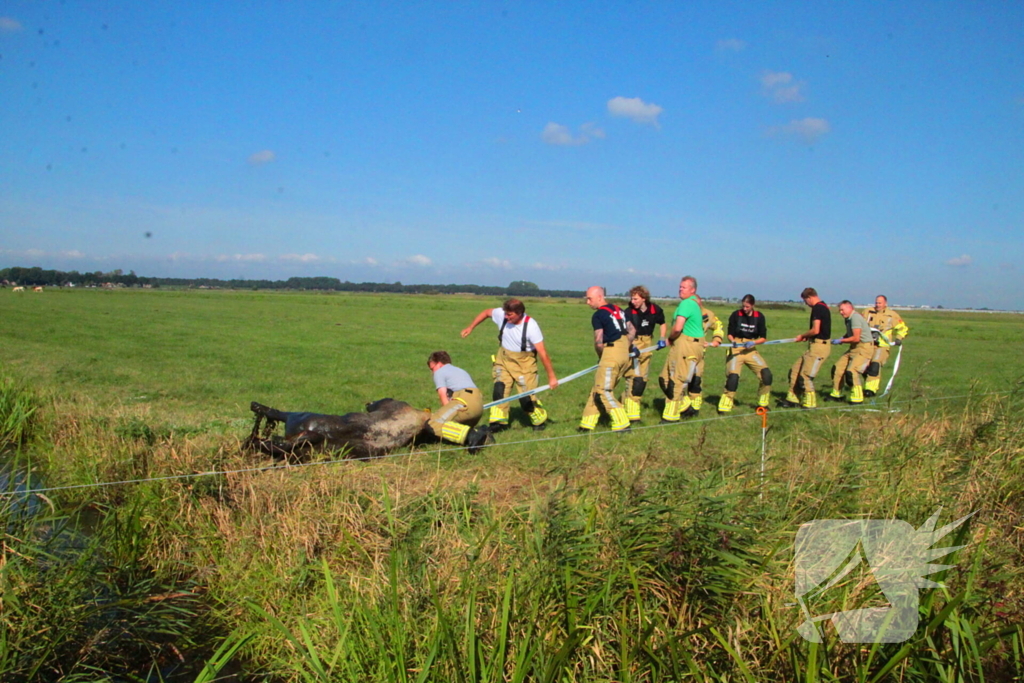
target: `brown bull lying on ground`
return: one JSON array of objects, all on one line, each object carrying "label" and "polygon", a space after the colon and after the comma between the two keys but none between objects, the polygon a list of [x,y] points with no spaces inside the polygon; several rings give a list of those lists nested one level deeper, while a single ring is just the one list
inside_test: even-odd
[{"label": "brown bull lying on ground", "polygon": [[[404,402],[386,398],[366,405],[367,412],[341,415],[329,415],[304,412],[285,412],[253,402],[250,407],[256,418],[252,432],[242,447],[279,457],[296,458],[317,451],[344,451],[349,458],[377,457],[410,444],[418,437],[434,438],[426,424],[430,417],[430,412],[416,409]],[[285,435],[283,439],[273,437],[272,433],[278,422],[285,423]],[[261,437],[260,426],[264,417],[268,421]]]}]

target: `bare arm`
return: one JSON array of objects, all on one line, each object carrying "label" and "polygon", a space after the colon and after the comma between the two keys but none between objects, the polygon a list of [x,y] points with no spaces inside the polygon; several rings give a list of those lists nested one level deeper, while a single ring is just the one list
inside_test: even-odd
[{"label": "bare arm", "polygon": [[438,388],[437,392],[441,402],[442,406],[446,406],[450,400],[448,396],[447,389],[445,388]]},{"label": "bare arm", "polygon": [[600,360],[603,352],[604,347],[603,336],[603,327],[598,329],[594,330],[594,347],[597,355]]},{"label": "bare arm", "polygon": [[797,341],[806,341],[818,335],[820,330],[820,326],[821,322],[819,319],[814,320],[811,328],[806,332],[796,337]]},{"label": "bare arm", "polygon": [[476,316],[476,317],[470,325],[461,331],[461,337],[464,338],[468,337],[475,328],[483,321],[491,317],[494,309],[486,309]]},{"label": "bare arm", "polygon": [[626,325],[627,331],[628,341],[633,342],[637,335],[635,327],[632,322],[627,321]]},{"label": "bare arm", "polygon": [[666,339],[666,334],[667,326],[664,322],[660,326],[660,334],[662,339]]},{"label": "bare arm", "polygon": [[558,380],[553,369],[551,362],[543,342],[539,342],[534,344],[535,349],[544,367],[548,377],[548,381],[550,389],[553,390],[558,386]]},{"label": "bare arm", "polygon": [[681,334],[686,321],[686,318],[682,316],[677,316],[674,321],[671,332],[669,335],[668,340],[669,344],[672,344]]}]

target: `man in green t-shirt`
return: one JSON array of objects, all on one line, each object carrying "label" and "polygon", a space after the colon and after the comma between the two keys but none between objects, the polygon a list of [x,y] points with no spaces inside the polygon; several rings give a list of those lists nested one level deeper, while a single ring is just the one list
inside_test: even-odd
[{"label": "man in green t-shirt", "polygon": [[691,407],[691,400],[687,393],[704,353],[704,331],[701,311],[696,299],[697,281],[693,276],[684,276],[681,281],[679,287],[680,302],[675,311],[671,331],[668,337],[670,347],[668,359],[659,377],[659,383],[666,396],[666,401],[661,423],[677,423],[680,419],[680,415]]}]

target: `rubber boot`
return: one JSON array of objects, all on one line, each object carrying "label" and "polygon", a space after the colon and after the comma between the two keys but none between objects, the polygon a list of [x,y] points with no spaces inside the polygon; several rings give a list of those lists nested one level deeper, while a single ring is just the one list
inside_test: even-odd
[{"label": "rubber boot", "polygon": [[639,422],[641,419],[641,407],[640,402],[634,399],[627,397],[623,399],[623,405],[625,409],[628,420],[632,422]]},{"label": "rubber boot", "polygon": [[732,397],[727,396],[723,395],[720,399],[718,404],[717,409],[719,413],[727,413],[732,411],[734,406],[734,402]]}]

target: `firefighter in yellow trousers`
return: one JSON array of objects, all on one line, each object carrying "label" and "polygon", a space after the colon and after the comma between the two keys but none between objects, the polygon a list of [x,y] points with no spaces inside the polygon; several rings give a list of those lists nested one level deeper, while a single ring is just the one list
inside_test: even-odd
[{"label": "firefighter in yellow trousers", "polygon": [[428,425],[436,436],[452,443],[467,446],[470,453],[474,453],[488,443],[493,441],[487,429],[476,426],[482,416],[483,408],[482,394],[466,371],[451,364],[450,355],[445,351],[436,351],[429,356],[427,364],[432,374],[442,407],[432,412]]},{"label": "firefighter in yellow trousers", "polygon": [[[649,290],[643,286],[635,286],[630,291],[630,305],[625,312],[626,320],[633,325],[636,333],[633,343],[639,351],[651,346],[656,328],[660,328],[659,349],[665,347],[666,323],[663,309],[650,301],[651,296]],[[622,401],[631,422],[639,422],[641,418],[641,398],[645,391],[648,380],[653,350],[632,359],[624,377],[626,384]]]},{"label": "firefighter in yellow trousers", "polygon": [[875,396],[880,388],[881,374],[882,368],[888,360],[892,346],[900,346],[910,330],[898,313],[887,306],[887,296],[877,295],[874,308],[865,310],[862,314],[867,321],[872,330],[874,349],[865,377],[864,390],[865,396],[870,397]]},{"label": "firefighter in yellow trousers", "polygon": [[[705,350],[708,346],[713,347],[720,346],[726,335],[721,321],[712,310],[704,306],[701,297],[697,296],[696,298],[700,308],[702,319],[703,333],[702,338],[706,339],[706,335],[710,332],[713,340],[709,343],[705,341]],[[691,383],[689,396],[690,400],[690,407],[685,411],[683,416],[689,417],[697,414],[703,403],[702,389],[703,377],[705,366],[705,361],[703,357],[698,364],[695,377]]]},{"label": "firefighter in yellow trousers", "polygon": [[718,405],[718,413],[727,413],[733,409],[735,394],[738,389],[741,369],[745,366],[751,369],[758,377],[760,383],[758,395],[758,406],[767,407],[770,400],[772,377],[771,371],[755,347],[765,342],[767,335],[765,316],[755,309],[756,299],[749,293],[742,298],[742,307],[730,315],[728,326],[728,338],[732,342],[743,346],[730,348],[726,362],[726,386]]},{"label": "firefighter in yellow trousers", "polygon": [[[553,391],[559,384],[544,344],[540,328],[536,321],[525,314],[525,306],[520,300],[512,298],[505,301],[501,308],[486,309],[476,316],[472,323],[460,333],[464,339],[483,321],[490,318],[499,329],[498,339],[500,347],[493,359],[492,371],[494,382],[493,399],[497,400],[536,388],[538,379],[537,362],[538,356],[546,369],[549,386]],[[529,416],[533,430],[539,431],[545,428],[548,415],[535,396],[528,396],[520,399],[520,406]],[[490,408],[489,425],[492,431],[499,431],[509,426],[509,403],[503,403]]]},{"label": "firefighter in yellow trousers", "polygon": [[[777,406],[786,408],[800,405],[808,409],[817,407],[817,396],[813,380],[831,352],[831,312],[828,307],[820,298],[814,288],[808,287],[801,292],[801,299],[811,309],[809,329],[796,337],[796,341],[808,341],[808,349],[791,367],[789,377],[789,389],[785,398],[778,401]],[[798,394],[802,392],[802,402]]]},{"label": "firefighter in yellow trousers", "polygon": [[662,424],[678,422],[682,414],[692,415],[691,406],[691,385],[696,374],[698,366],[703,359],[705,344],[701,310],[696,296],[697,282],[692,276],[686,276],[680,281],[679,292],[681,300],[674,313],[672,327],[668,339],[670,346],[668,359],[659,376],[659,383],[666,396],[665,406],[662,415]]},{"label": "firefighter in yellow trousers", "polygon": [[625,409],[614,397],[615,385],[624,375],[631,362],[630,353],[631,342],[635,336],[635,329],[627,320],[619,307],[606,301],[603,287],[596,286],[588,288],[585,301],[594,311],[591,322],[594,333],[594,347],[600,361],[595,374],[593,390],[588,394],[578,431],[590,432],[595,429],[602,409],[610,416],[612,432],[621,432],[630,430],[630,423]]},{"label": "firefighter in yellow trousers", "polygon": [[839,310],[845,320],[846,333],[843,338],[832,340],[832,344],[849,343],[849,349],[836,363],[832,368],[833,388],[827,399],[835,401],[842,401],[842,391],[844,383],[850,386],[849,402],[854,405],[864,401],[863,376],[867,369],[874,349],[871,336],[871,330],[863,316],[856,312],[852,303],[847,299],[839,304]]}]

